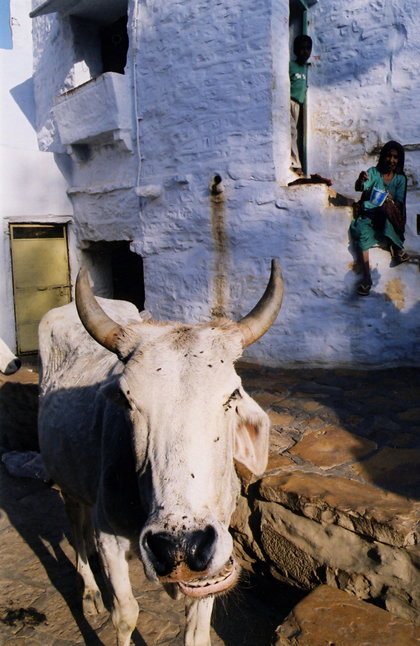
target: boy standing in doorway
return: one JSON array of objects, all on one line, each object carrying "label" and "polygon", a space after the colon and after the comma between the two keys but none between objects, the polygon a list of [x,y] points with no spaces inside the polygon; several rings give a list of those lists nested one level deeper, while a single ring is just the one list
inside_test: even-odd
[{"label": "boy standing in doorway", "polygon": [[291,92],[291,99],[290,103],[291,109],[291,169],[300,176],[303,176],[302,165],[299,156],[297,138],[298,138],[297,127],[301,107],[305,100],[307,89],[307,62],[311,54],[312,48],[312,39],[306,35],[300,35],[294,39],[293,51],[296,57],[296,61],[290,61],[289,66],[289,72]]}]

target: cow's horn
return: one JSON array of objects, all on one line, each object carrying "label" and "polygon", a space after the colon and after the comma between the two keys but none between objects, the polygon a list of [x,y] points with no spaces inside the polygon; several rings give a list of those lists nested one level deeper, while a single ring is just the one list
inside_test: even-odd
[{"label": "cow's horn", "polygon": [[89,284],[87,268],[82,266],[79,271],[76,283],[76,305],[79,316],[84,326],[90,335],[101,345],[112,352],[119,354],[118,349],[118,343],[125,332],[122,327],[107,316],[96,300]]},{"label": "cow's horn", "polygon": [[271,263],[271,275],[265,291],[262,297],[250,313],[239,321],[238,324],[241,329],[244,349],[260,338],[270,327],[274,322],[280,310],[283,296],[283,281],[279,262],[273,259]]}]

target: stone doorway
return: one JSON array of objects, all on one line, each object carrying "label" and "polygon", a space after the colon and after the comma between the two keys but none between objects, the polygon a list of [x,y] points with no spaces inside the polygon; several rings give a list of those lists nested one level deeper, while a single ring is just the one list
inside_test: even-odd
[{"label": "stone doorway", "polygon": [[143,260],[139,255],[131,251],[129,241],[102,241],[89,243],[89,247],[84,252],[89,272],[94,281],[95,295],[132,302],[141,312],[144,308],[145,294],[143,267]]}]

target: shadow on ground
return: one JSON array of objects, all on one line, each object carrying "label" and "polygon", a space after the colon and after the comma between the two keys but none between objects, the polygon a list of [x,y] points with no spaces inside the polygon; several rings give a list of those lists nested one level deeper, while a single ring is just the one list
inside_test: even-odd
[{"label": "shadow on ground", "polygon": [[[2,589],[0,593],[0,646],[72,646],[83,643],[89,646],[115,646],[115,632],[107,612],[94,619],[87,620],[82,613],[80,600],[76,588],[75,563],[70,533],[59,492],[54,488],[40,481],[10,476],[0,463],[1,491],[0,543]],[[276,627],[305,593],[272,580],[254,576],[244,572],[237,588],[230,594],[217,600],[213,617],[212,646],[268,646]],[[140,563],[132,561],[130,567],[133,590],[141,608],[137,630],[133,633],[132,642],[135,646],[181,646],[183,642],[184,614],[182,601],[173,602],[161,588],[146,581]]]}]

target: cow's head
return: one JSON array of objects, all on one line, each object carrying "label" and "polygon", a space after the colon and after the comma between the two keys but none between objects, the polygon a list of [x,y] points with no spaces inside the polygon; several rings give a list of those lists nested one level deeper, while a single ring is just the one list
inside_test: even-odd
[{"label": "cow's head", "polygon": [[258,476],[267,467],[269,422],[266,413],[246,394],[233,365],[244,349],[265,333],[274,321],[281,306],[283,287],[279,265],[273,260],[270,280],[264,295],[252,312],[238,323],[224,319],[191,326],[175,323],[132,323],[122,327],[107,317],[94,299],[84,267],[79,273],[76,289],[76,303],[82,323],[97,342],[116,354],[125,365],[123,372],[105,385],[103,392],[126,410],[130,424],[141,499],[148,516],[140,536],[140,549],[147,576],[165,583],[177,583],[185,595],[198,597],[217,593],[230,587],[236,579],[236,568],[232,553],[232,540],[227,527],[240,489],[233,463],[234,458]]}]

